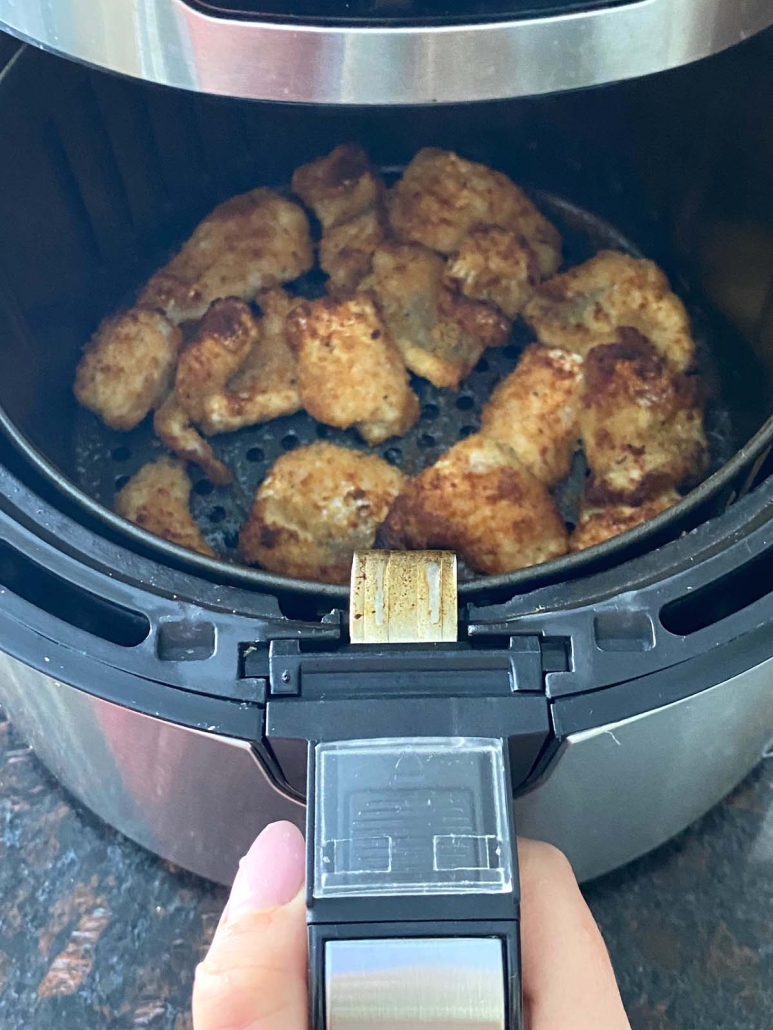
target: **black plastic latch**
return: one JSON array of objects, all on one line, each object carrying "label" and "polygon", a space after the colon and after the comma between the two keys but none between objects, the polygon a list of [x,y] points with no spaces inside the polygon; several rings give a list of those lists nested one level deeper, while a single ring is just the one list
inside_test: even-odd
[{"label": "black plastic latch", "polygon": [[269,647],[270,694],[275,697],[302,695],[305,699],[347,696],[350,691],[358,698],[381,698],[398,695],[418,697],[447,696],[507,696],[513,693],[543,693],[542,650],[538,636],[517,636],[508,641],[505,647],[478,647],[469,642],[384,645],[349,645],[333,650],[306,650],[300,640],[273,640]]}]

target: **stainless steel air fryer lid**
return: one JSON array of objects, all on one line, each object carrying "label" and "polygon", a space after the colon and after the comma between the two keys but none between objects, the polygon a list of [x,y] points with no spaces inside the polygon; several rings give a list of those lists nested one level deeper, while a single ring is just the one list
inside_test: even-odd
[{"label": "stainless steel air fryer lid", "polygon": [[607,83],[670,69],[716,53],[743,40],[771,24],[773,13],[767,0],[448,0],[357,0],[342,6],[328,0],[131,0],[106,5],[101,0],[0,0],[0,25],[20,37],[59,54],[140,79],[210,93],[270,100],[341,104],[400,104],[471,101],[540,94]]},{"label": "stainless steel air fryer lid", "polygon": [[[508,737],[493,778],[521,793],[514,810],[520,831],[553,840],[569,852],[581,876],[598,874],[665,840],[727,791],[756,761],[773,731],[771,617],[771,483],[765,458],[770,436],[770,279],[750,290],[765,263],[771,222],[769,93],[771,36],[766,35],[703,66],[609,89],[477,108],[366,112],[259,106],[149,89],[27,51],[8,69],[0,88],[0,136],[15,160],[1,167],[0,399],[6,419],[0,469],[1,698],[14,719],[63,781],[98,812],[148,846],[200,872],[227,880],[248,837],[270,817],[300,818],[298,805],[331,756],[323,750],[306,783],[306,745],[379,734]],[[290,168],[341,139],[360,139],[382,165],[400,165],[419,146],[434,141],[480,158],[603,219],[664,266],[706,324],[738,450],[695,500],[638,535],[555,571],[554,583],[515,577],[472,585],[475,605],[462,611],[460,641],[364,648],[350,644],[339,608],[343,593],[200,562],[123,528],[72,484],[80,478],[72,373],[79,346],[96,323],[217,200],[252,184],[286,182]],[[508,799],[495,791],[497,816],[484,834],[438,834],[435,871],[459,885],[474,858],[477,881],[508,886],[508,897],[461,902],[456,911],[475,935],[490,936],[495,923],[515,965],[513,870],[496,864],[511,831]],[[403,934],[442,932],[443,904],[383,901],[370,908],[334,892],[352,885],[337,881],[313,905],[336,925],[356,918],[400,919]],[[389,845],[358,851],[342,836],[321,841],[321,851],[350,878],[384,872]],[[117,443],[99,454],[109,480],[130,460]],[[735,257],[744,240],[746,265]]]}]

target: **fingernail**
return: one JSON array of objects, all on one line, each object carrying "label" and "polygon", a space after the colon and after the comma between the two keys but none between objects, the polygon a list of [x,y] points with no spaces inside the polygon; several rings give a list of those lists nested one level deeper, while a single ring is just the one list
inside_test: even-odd
[{"label": "fingernail", "polygon": [[246,911],[261,911],[287,904],[297,895],[303,884],[305,876],[305,843],[301,831],[290,822],[279,822],[270,825],[263,830],[241,861],[232,889],[227,908],[226,922],[230,922],[237,916]]}]

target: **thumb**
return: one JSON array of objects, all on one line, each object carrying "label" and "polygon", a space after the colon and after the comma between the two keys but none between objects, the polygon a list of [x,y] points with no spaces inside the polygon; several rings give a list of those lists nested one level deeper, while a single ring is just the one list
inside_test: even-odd
[{"label": "thumb", "polygon": [[305,871],[305,847],[302,833],[290,823],[277,823],[265,828],[242,860],[227,905],[208,954],[196,971],[193,993],[193,1030],[304,1030],[307,1026],[307,957],[305,903],[302,889]]}]

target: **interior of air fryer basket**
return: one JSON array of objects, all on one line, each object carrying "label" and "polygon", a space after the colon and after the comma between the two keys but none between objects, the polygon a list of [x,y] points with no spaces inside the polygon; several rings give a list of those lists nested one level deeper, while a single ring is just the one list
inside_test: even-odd
[{"label": "interior of air fryer basket", "polygon": [[[597,246],[625,246],[662,264],[692,313],[706,373],[719,390],[708,419],[714,470],[761,429],[773,407],[773,219],[773,120],[769,112],[771,33],[700,65],[647,80],[568,95],[494,104],[403,110],[324,109],[233,101],[146,87],[27,50],[7,72],[0,93],[0,146],[7,157],[0,168],[0,401],[7,416],[48,462],[87,495],[107,507],[128,476],[159,450],[147,424],[128,434],[107,431],[74,402],[71,386],[79,352],[103,316],[121,305],[217,202],[257,185],[286,186],[294,168],[344,142],[360,142],[383,169],[398,171],[422,145],[447,147],[500,169],[531,190],[567,235],[569,256],[581,261]],[[356,441],[300,415],[221,438],[217,446],[236,471],[236,488],[214,488],[201,477],[194,482],[193,510],[212,545],[229,557],[253,491],[278,453],[319,437]],[[380,453],[412,472],[432,462],[451,442],[476,430],[480,405],[495,381],[514,366],[525,337],[515,339],[495,356],[489,351],[456,395],[419,384],[423,417],[410,438],[387,442]]]}]

